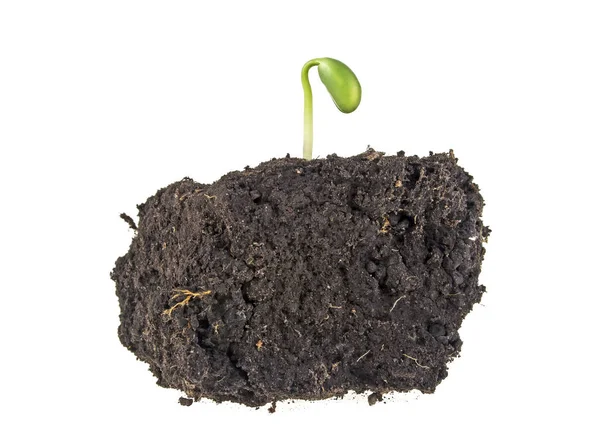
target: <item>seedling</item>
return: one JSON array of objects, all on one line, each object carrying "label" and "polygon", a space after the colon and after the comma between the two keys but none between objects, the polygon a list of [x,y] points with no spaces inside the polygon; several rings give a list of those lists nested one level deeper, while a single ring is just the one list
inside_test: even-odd
[{"label": "seedling", "polygon": [[338,109],[344,113],[351,113],[357,108],[361,100],[361,87],[357,78],[350,68],[340,61],[330,58],[317,58],[307,62],[302,68],[301,77],[304,93],[304,134],[303,157],[308,160],[312,159],[313,141],[313,122],[312,99],[312,90],[308,78],[308,73],[311,67],[318,66],[318,72],[321,80],[326,87]]}]

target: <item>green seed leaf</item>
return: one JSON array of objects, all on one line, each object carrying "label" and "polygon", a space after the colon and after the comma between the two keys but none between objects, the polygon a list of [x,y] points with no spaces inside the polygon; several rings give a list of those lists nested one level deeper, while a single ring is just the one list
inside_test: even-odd
[{"label": "green seed leaf", "polygon": [[359,106],[361,99],[361,86],[356,76],[350,68],[339,60],[328,58],[319,58],[314,61],[318,61],[318,72],[321,80],[330,94],[335,104],[340,111],[344,113],[351,113]]}]

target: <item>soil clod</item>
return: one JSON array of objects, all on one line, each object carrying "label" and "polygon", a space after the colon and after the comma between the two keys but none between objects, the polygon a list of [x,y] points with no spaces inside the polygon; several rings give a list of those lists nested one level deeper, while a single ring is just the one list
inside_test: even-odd
[{"label": "soil clod", "polygon": [[124,220],[129,226],[132,230],[137,231],[137,226],[134,221],[130,216],[125,213],[121,213],[120,216],[120,218]]},{"label": "soil clod", "polygon": [[187,395],[179,400],[182,405],[202,398],[262,406],[275,400],[298,399],[314,400],[342,396],[350,390],[370,393],[369,405],[381,400],[381,394],[416,389],[430,394],[447,375],[447,363],[458,356],[462,343],[458,331],[462,322],[486,289],[477,282],[489,230],[481,221],[483,200],[475,183],[450,154],[434,154],[424,158],[400,154],[388,157],[371,149],[353,158],[333,156],[309,161],[293,158],[274,159],[246,171],[229,173],[211,185],[199,184],[188,178],[162,189],[139,206],[139,222],[129,252],[118,259],[112,274],[121,308],[119,334],[122,343],[149,366],[161,386],[179,389]]},{"label": "soil clod", "polygon": [[377,392],[373,392],[375,393],[371,393],[368,397],[368,402],[370,406],[372,406],[376,404],[378,402],[383,401],[383,397],[381,393]]},{"label": "soil clod", "polygon": [[179,400],[179,404],[182,404],[180,405],[188,407],[191,406],[193,403],[193,399],[188,398],[184,397],[180,397]]}]

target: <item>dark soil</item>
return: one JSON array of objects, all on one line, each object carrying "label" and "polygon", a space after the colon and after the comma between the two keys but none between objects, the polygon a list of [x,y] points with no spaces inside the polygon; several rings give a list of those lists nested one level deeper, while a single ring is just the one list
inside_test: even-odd
[{"label": "dark soil", "polygon": [[128,253],[117,260],[113,274],[121,309],[120,342],[149,365],[161,386],[180,389],[193,399],[206,398],[258,406],[282,399],[322,399],[345,394],[348,390],[374,392],[369,401],[374,404],[385,392],[417,389],[430,394],[447,375],[447,363],[459,354],[461,343],[458,331],[462,321],[485,291],[478,281],[488,229],[481,223],[483,200],[471,177],[457,164],[452,153],[431,155],[425,158],[399,156],[388,157],[371,150],[352,158],[329,157],[319,160],[275,159],[243,172],[232,172],[210,186],[185,179],[168,186],[139,206],[138,229]]}]

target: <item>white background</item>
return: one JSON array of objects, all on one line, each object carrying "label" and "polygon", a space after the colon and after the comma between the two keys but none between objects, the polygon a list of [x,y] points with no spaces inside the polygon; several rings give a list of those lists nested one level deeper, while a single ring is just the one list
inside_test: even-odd
[{"label": "white background", "polygon": [[[600,5],[594,1],[332,1],[272,2],[258,1],[15,1],[0,2],[0,165],[1,285],[0,435],[5,436],[278,436],[598,436],[599,283],[598,152],[600,145]],[[164,186],[187,175],[201,182],[215,181],[221,174],[288,153],[302,155],[302,93],[299,75],[304,61],[327,55],[348,63],[363,83],[363,103],[353,115],[339,114],[312,70],[315,99],[315,156],[360,154],[368,145],[391,154],[401,149],[417,156],[454,149],[461,165],[474,176],[486,200],[484,222],[493,228],[481,278],[489,291],[462,325],[463,351],[434,395],[399,396],[370,408],[363,397],[316,403],[279,404],[276,415],[230,404],[198,403],[189,408],[178,406],[179,392],[158,387],[148,368],[118,343],[117,332],[119,308],[109,274],[117,257],[125,253],[133,235],[118,214],[136,215],[136,205]]]}]

